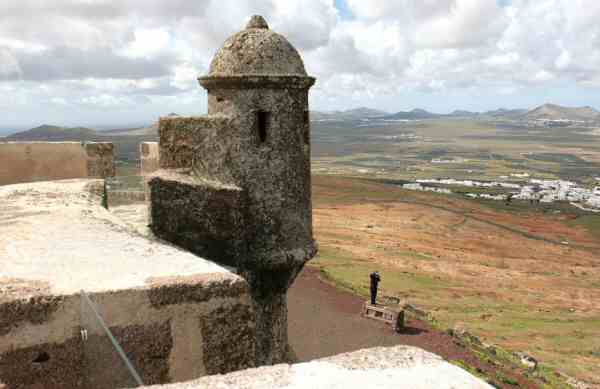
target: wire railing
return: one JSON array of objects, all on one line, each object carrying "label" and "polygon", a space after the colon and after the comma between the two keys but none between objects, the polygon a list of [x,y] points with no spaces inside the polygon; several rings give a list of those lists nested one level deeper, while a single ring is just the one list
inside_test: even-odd
[{"label": "wire railing", "polygon": [[[84,347],[84,352],[86,360],[87,376],[89,387],[103,386],[126,387],[142,387],[144,384],[140,375],[121,345],[105,322],[96,305],[85,291],[81,289],[81,336]],[[99,385],[100,381],[104,385]]]}]

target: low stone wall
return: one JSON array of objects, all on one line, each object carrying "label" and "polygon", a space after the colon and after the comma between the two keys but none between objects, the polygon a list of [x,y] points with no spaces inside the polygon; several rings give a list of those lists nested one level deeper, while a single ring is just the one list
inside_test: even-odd
[{"label": "low stone wall", "polygon": [[62,389],[135,387],[135,382],[81,291],[85,290],[93,306],[122,347],[146,385],[185,381],[207,375],[224,373],[255,366],[255,315],[248,284],[243,278],[216,264],[135,232],[122,221],[101,206],[102,180],[79,179],[0,186],[0,312],[0,388],[15,389]]},{"label": "low stone wall", "polygon": [[126,190],[107,190],[107,201],[109,206],[135,203],[146,202],[146,194],[144,191]]},{"label": "low stone wall", "polygon": [[115,176],[114,155],[114,148],[112,143],[50,142],[0,142],[0,185],[5,185],[28,182],[57,180],[75,178],[103,178]]}]

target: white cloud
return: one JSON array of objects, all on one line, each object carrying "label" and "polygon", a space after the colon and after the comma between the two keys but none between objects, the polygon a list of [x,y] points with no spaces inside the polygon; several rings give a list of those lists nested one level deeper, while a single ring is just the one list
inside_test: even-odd
[{"label": "white cloud", "polygon": [[99,95],[94,95],[81,98],[78,102],[81,106],[96,110],[124,110],[137,107],[141,104],[145,104],[150,102],[149,98],[141,96],[140,97],[117,96],[106,94]]},{"label": "white cloud", "polygon": [[[14,104],[43,116],[45,102],[57,107],[69,104],[69,114],[79,115],[78,107],[90,112],[96,109],[105,116],[106,110],[115,109],[142,117],[144,109],[148,109],[147,117],[158,116],[157,107],[176,111],[205,106],[196,78],[207,71],[212,56],[227,37],[243,27],[249,16],[256,13],[264,14],[272,29],[285,35],[302,53],[309,73],[319,81],[311,94],[312,101],[323,104],[316,109],[342,108],[379,101],[394,109],[409,94],[430,94],[433,106],[445,105],[450,110],[463,107],[447,97],[458,94],[477,96],[486,93],[511,102],[510,95],[533,93],[531,88],[567,85],[572,89],[586,88],[586,96],[599,96],[588,104],[600,106],[600,2],[595,0],[513,0],[508,6],[500,7],[496,0],[345,0],[353,17],[341,18],[332,0],[204,0],[197,2],[182,0],[77,1],[73,0],[21,0],[0,2],[0,86],[14,90]],[[503,104],[491,100],[486,103],[490,109]]]},{"label": "white cloud", "polygon": [[482,46],[497,41],[506,27],[508,21],[506,15],[505,10],[498,6],[495,0],[455,0],[447,12],[425,20],[416,20],[416,41],[418,46],[425,47],[456,48],[474,46]]},{"label": "white cloud", "polygon": [[68,106],[70,105],[68,101],[64,98],[60,97],[54,97],[50,99],[50,103],[60,106]]},{"label": "white cloud", "polygon": [[0,79],[11,78],[18,78],[22,75],[22,71],[18,62],[14,55],[9,50],[0,48]]},{"label": "white cloud", "polygon": [[182,64],[175,67],[174,74],[171,84],[175,87],[182,90],[189,90],[194,88],[198,88],[198,72],[196,68],[190,64]]},{"label": "white cloud", "polygon": [[168,51],[170,42],[170,34],[165,28],[146,29],[142,28],[134,30],[134,39],[124,48],[123,53],[128,56],[136,58],[144,57],[149,58],[154,57],[164,51]]},{"label": "white cloud", "polygon": [[541,82],[543,82],[551,80],[555,78],[555,76],[551,73],[545,70],[539,70],[535,75],[533,79],[536,81]]},{"label": "white cloud", "polygon": [[555,67],[560,70],[565,69],[570,65],[571,61],[571,56],[569,52],[565,50],[563,50],[560,55],[556,58],[555,63]]},{"label": "white cloud", "polygon": [[507,52],[509,53],[498,54],[494,54],[487,58],[483,59],[483,62],[487,65],[491,67],[500,67],[513,66],[517,64],[520,59],[520,54],[513,52]]}]

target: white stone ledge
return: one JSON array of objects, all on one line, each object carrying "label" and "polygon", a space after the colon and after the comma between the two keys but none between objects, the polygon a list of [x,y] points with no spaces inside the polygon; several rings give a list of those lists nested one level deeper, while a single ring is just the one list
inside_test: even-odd
[{"label": "white stone ledge", "polygon": [[418,348],[409,346],[398,346],[387,348],[381,347],[356,351],[305,363],[290,365],[282,364],[245,370],[227,374],[204,377],[197,380],[175,384],[147,387],[155,389],[284,389],[343,389],[352,388],[395,389],[399,388],[422,389],[428,388],[443,389],[491,389],[491,386],[462,369],[445,361],[441,357]]}]

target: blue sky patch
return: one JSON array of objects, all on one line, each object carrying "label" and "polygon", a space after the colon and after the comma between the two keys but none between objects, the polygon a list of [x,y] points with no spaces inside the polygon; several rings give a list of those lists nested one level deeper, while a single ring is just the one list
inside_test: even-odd
[{"label": "blue sky patch", "polygon": [[352,13],[349,8],[346,2],[346,0],[335,0],[335,6],[338,10],[342,19],[352,19],[353,17]]}]

